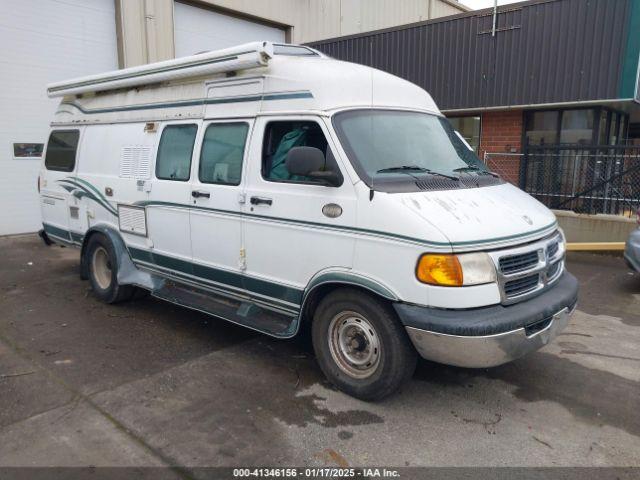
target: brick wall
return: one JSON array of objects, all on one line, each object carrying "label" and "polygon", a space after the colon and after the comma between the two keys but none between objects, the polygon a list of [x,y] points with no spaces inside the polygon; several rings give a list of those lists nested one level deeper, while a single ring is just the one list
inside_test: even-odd
[{"label": "brick wall", "polygon": [[[479,158],[484,159],[485,152],[492,153],[510,154],[522,152],[523,116],[522,110],[511,110],[507,111],[483,112],[482,117]],[[516,155],[490,155],[488,159],[489,168],[498,173],[507,180],[517,185],[519,177],[520,157]]]}]

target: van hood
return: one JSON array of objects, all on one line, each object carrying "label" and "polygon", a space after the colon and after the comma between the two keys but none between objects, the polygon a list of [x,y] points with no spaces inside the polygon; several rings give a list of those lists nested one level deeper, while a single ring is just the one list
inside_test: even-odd
[{"label": "van hood", "polygon": [[542,237],[554,231],[558,227],[555,215],[546,207],[529,195],[508,183],[498,185],[469,189],[423,192],[416,192],[397,194],[404,205],[430,224],[438,228],[450,242],[454,251],[478,250],[522,243]]}]

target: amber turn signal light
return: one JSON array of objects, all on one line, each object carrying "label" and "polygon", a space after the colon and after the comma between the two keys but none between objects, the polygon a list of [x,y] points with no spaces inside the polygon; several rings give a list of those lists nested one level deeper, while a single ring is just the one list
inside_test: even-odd
[{"label": "amber turn signal light", "polygon": [[463,271],[459,261],[455,255],[439,254],[424,254],[419,258],[416,270],[416,277],[421,282],[433,285],[448,286],[463,286]]}]

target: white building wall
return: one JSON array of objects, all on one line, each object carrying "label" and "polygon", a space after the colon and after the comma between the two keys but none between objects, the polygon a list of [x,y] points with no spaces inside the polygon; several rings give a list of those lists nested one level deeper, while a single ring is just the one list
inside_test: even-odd
[{"label": "white building wall", "polygon": [[433,18],[460,13],[469,9],[453,0],[264,0],[260,1],[250,0],[201,0],[200,3],[244,13],[292,27],[291,43],[302,43],[339,36],[352,34],[426,20]]},{"label": "white building wall", "polygon": [[39,202],[36,189],[39,159],[13,157],[12,143],[46,143],[49,124],[60,99],[47,99],[45,84],[55,81],[114,69],[118,66],[114,0],[2,0],[3,13],[0,18],[0,151],[0,235],[38,231],[41,227]]},{"label": "white building wall", "polygon": [[[288,43],[302,43],[390,27],[468,11],[467,7],[453,0],[198,0],[187,2],[194,8],[200,8],[204,17],[206,10],[238,16],[251,24],[286,30]],[[175,53],[173,12],[185,10],[182,5],[172,0],[115,0],[118,6],[120,23],[122,31],[122,66],[131,66],[173,58]],[[179,43],[183,41],[178,31],[175,39]]]},{"label": "white building wall", "polygon": [[179,57],[191,55],[204,51],[221,49],[231,47],[239,44],[255,41],[268,41],[285,43],[285,29],[254,22],[207,9],[203,9],[192,5],[176,2],[174,6],[174,18],[175,56]]},{"label": "white building wall", "polygon": [[[204,7],[188,6],[169,0],[2,0],[3,13],[0,17],[0,163],[0,235],[37,231],[40,227],[40,211],[36,189],[39,160],[13,157],[12,143],[46,143],[49,123],[59,99],[49,100],[44,87],[50,82],[167,59],[201,50],[252,40],[259,35],[262,39],[300,43],[410,23],[465,11],[466,7],[449,0],[196,0],[190,3]],[[189,15],[193,31],[178,31],[184,14]]]}]

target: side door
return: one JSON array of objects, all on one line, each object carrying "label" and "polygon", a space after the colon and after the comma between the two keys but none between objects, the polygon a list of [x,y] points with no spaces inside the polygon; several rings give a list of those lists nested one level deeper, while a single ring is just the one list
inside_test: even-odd
[{"label": "side door", "polygon": [[192,121],[173,122],[162,125],[162,130],[156,153],[154,178],[152,182],[148,200],[144,202],[146,212],[151,251],[151,256],[136,260],[148,263],[164,272],[179,276],[192,274],[191,262],[192,258],[189,211],[191,198],[191,172],[195,154],[195,142],[200,122]]},{"label": "side door", "polygon": [[243,167],[247,140],[250,132],[252,120],[233,120],[205,122],[197,167],[194,171],[191,185],[192,207],[190,211],[191,238],[194,275],[202,282],[219,289],[228,294],[244,296],[243,275],[241,203],[243,199],[242,190]]},{"label": "side door", "polygon": [[[256,121],[250,149],[243,228],[246,259],[245,284],[251,294],[280,308],[297,313],[304,289],[313,276],[327,268],[352,268],[355,238],[349,228],[356,224],[356,201],[354,188],[334,154],[337,150],[322,118],[310,116],[285,116],[280,117],[259,117]],[[340,186],[329,186],[315,179],[297,177],[288,173],[285,163],[287,152],[295,146],[317,147],[325,154],[325,169],[335,170],[339,177]]]},{"label": "side door", "polygon": [[79,217],[79,210],[77,206],[80,197],[74,197],[74,192],[80,193],[75,180],[75,173],[77,166],[77,154],[81,133],[80,129],[60,128],[51,131],[47,144],[44,161],[44,169],[41,177],[40,194],[41,210],[44,230],[52,239],[72,244],[75,240],[70,231],[71,219]]}]

